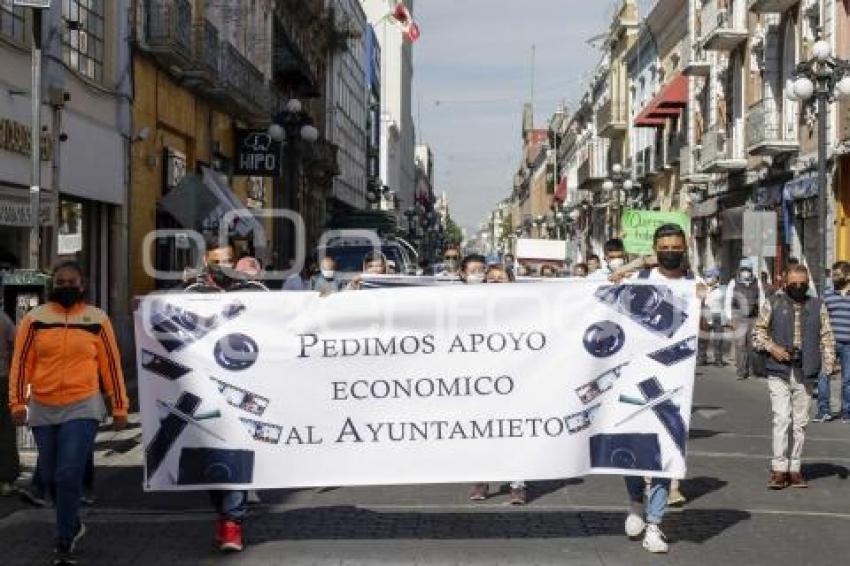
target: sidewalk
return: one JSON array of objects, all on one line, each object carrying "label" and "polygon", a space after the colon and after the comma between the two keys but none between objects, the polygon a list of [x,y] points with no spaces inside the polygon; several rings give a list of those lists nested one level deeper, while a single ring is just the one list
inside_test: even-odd
[{"label": "sidewalk", "polygon": [[[701,367],[698,377],[689,449],[689,475],[681,488],[690,501],[684,510],[671,511],[663,527],[672,545],[669,557],[650,556],[622,534],[626,498],[620,478],[600,477],[533,483],[530,506],[520,508],[508,506],[506,492],[478,505],[466,501],[467,485],[448,485],[334,488],[263,492],[263,504],[253,508],[246,527],[247,551],[236,557],[221,557],[212,547],[212,519],[204,493],[142,494],[140,428],[132,428],[121,433],[101,432],[98,440],[97,505],[86,513],[90,532],[81,545],[84,564],[342,564],[656,564],[804,564],[835,561],[837,557],[850,555],[850,497],[847,480],[850,463],[850,425],[835,423],[810,425],[805,464],[811,483],[810,490],[767,491],[766,486],[770,448],[769,404],[764,380],[735,381],[732,370]],[[0,499],[0,552],[4,564],[44,564],[50,557],[52,511],[29,509],[11,498]]]}]

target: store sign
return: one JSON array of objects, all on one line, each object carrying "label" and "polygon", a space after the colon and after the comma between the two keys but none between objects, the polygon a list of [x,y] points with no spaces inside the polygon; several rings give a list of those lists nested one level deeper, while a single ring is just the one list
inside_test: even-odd
[{"label": "store sign", "polygon": [[[0,118],[0,150],[3,150],[27,156],[31,155],[32,134],[31,127],[16,121],[5,118]],[[41,161],[50,161],[52,143],[49,136],[42,134],[40,147]]]},{"label": "store sign", "polygon": [[[23,227],[31,227],[31,211],[29,202],[22,200],[0,200],[0,225],[4,226]],[[52,225],[52,203],[43,201],[40,204],[40,221],[42,226]]]},{"label": "store sign", "polygon": [[281,146],[280,142],[275,142],[266,131],[244,130],[236,130],[236,136],[237,152],[233,175],[242,176],[277,177],[280,173],[280,166]]}]

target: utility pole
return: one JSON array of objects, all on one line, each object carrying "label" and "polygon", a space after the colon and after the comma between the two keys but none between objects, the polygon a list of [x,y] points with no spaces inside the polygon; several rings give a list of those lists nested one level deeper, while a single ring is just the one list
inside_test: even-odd
[{"label": "utility pole", "polygon": [[30,195],[30,203],[31,223],[29,243],[28,268],[36,270],[39,266],[40,217],[41,163],[41,122],[40,118],[41,92],[42,8],[32,7],[32,29],[33,37],[31,103],[32,120],[31,131],[31,153],[32,165]]}]

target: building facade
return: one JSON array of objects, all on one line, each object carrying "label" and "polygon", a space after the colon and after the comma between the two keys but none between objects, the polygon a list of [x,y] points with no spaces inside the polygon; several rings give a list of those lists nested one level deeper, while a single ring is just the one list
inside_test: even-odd
[{"label": "building facade", "polygon": [[[209,3],[176,0],[172,2],[133,2],[133,141],[131,149],[131,278],[134,295],[142,295],[159,287],[180,284],[182,270],[198,265],[198,246],[189,239],[187,222],[177,220],[174,210],[163,208],[164,199],[191,175],[208,179],[207,171],[220,183],[218,189],[210,189],[226,208],[240,204],[263,208],[271,206],[271,184],[268,179],[234,175],[236,130],[242,129],[264,130],[270,121],[272,106],[272,40],[274,8],[270,0],[249,4],[236,1]],[[240,233],[239,248],[256,255],[268,263],[271,259],[269,230],[258,229]],[[219,219],[204,219],[203,225],[190,228],[217,233]]]},{"label": "building facade", "polygon": [[[383,196],[381,206],[385,210],[392,210],[401,225],[404,211],[415,204],[416,178],[415,165],[415,153],[416,136],[412,111],[413,51],[411,44],[405,40],[402,31],[388,18],[398,3],[394,0],[361,0],[369,21],[373,25],[380,46],[381,58],[381,120],[380,155],[382,185],[389,188]],[[404,0],[404,4],[413,14],[414,0]]]},{"label": "building facade", "polygon": [[[619,222],[622,206],[689,213],[691,220],[691,264],[696,269],[720,266],[724,279],[732,276],[744,258],[771,276],[779,273],[793,256],[811,267],[817,281],[833,261],[850,257],[850,122],[847,118],[850,102],[841,99],[827,106],[828,211],[821,217],[817,203],[817,114],[813,100],[801,100],[790,91],[797,64],[811,59],[814,42],[823,38],[837,57],[850,58],[850,21],[847,2],[832,0],[623,0],[613,18],[598,62],[580,100],[567,118],[551,128],[556,132],[557,179],[574,191],[563,207],[574,221],[568,225],[580,260],[590,252],[600,253],[603,240],[621,233]],[[523,205],[528,176],[522,169],[516,177],[513,204],[514,225],[523,228]],[[603,189],[617,164],[622,168],[633,189],[612,194]],[[819,238],[826,231],[827,255],[819,258]]]},{"label": "building facade", "polygon": [[325,99],[328,105],[326,131],[327,139],[338,148],[337,153],[339,175],[335,176],[328,206],[328,214],[332,215],[365,208],[368,171],[367,163],[369,134],[368,127],[371,90],[368,80],[370,60],[367,48],[369,24],[359,0],[330,0],[328,4],[341,29],[347,28],[352,32],[346,49],[334,53],[330,60],[326,84]]},{"label": "building facade", "polygon": [[10,1],[0,4],[0,246],[4,264],[10,267],[27,267],[29,254],[31,165],[29,155],[34,136],[41,147],[41,239],[37,269],[46,269],[59,258],[75,258],[85,267],[89,299],[121,319],[116,326],[128,320],[129,298],[127,283],[128,254],[127,211],[128,151],[131,139],[129,64],[131,60],[126,40],[130,1],[94,2],[68,0],[43,11],[42,44],[41,135],[33,135],[31,116],[31,83],[32,15],[29,9],[14,7]]}]

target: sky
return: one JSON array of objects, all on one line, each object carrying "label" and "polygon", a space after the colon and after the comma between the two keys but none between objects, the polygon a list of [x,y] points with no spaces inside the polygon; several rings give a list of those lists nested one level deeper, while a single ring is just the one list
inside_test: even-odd
[{"label": "sky", "polygon": [[423,33],[414,47],[414,75],[413,116],[417,126],[417,142],[431,145],[435,154],[435,191],[447,193],[452,218],[472,233],[483,218],[502,199],[509,196],[513,175],[520,165],[522,105],[531,99],[533,44],[535,55],[535,125],[544,126],[560,102],[574,108],[602,53],[586,42],[607,30],[615,0],[415,0],[414,15]]}]

